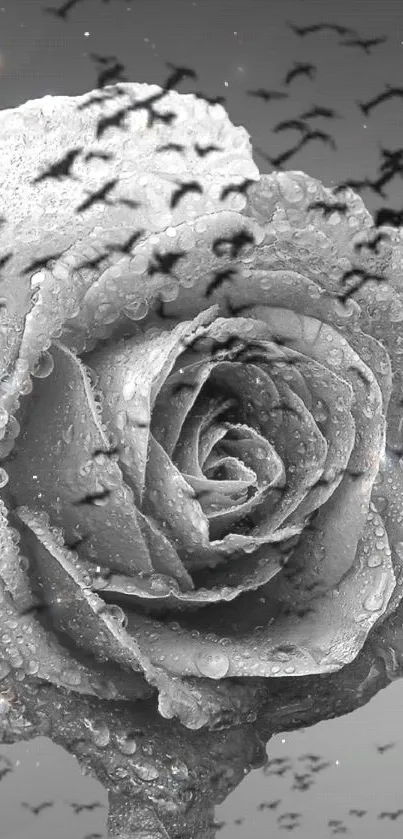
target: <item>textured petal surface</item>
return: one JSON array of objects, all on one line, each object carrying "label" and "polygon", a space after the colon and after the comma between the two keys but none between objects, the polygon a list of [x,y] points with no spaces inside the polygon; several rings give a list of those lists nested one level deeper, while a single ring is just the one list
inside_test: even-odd
[{"label": "textured petal surface", "polygon": [[[28,619],[46,645],[45,618],[14,614],[32,602],[29,571],[50,601],[54,631],[41,664],[40,677],[62,683],[62,632],[79,647],[71,681],[89,688],[86,657],[91,651],[109,667],[122,667],[122,697],[130,670],[140,695],[150,684],[159,691],[159,713],[196,729],[216,718],[230,691],[244,703],[250,677],[301,676],[333,672],[355,659],[371,629],[397,606],[402,596],[403,528],[399,452],[402,448],[401,368],[403,305],[401,297],[402,236],[390,228],[377,253],[354,245],[369,240],[373,220],[358,196],[346,190],[347,213],[323,216],[311,203],[332,200],[332,191],[299,171],[258,176],[246,130],[232,127],[224,111],[170,91],[160,104],[178,112],[177,120],[147,129],[145,111],[134,105],[125,118],[132,134],[117,144],[102,134],[102,148],[119,150],[110,164],[78,158],[62,193],[56,181],[42,178],[33,185],[38,142],[51,152],[92,142],[96,116],[69,97],[47,97],[0,116],[0,130],[5,150],[1,165],[5,249],[18,241],[3,287],[9,306],[1,310],[0,449],[9,477],[4,493],[32,569],[18,566],[19,552],[3,514],[5,610],[2,627]],[[184,157],[156,152],[160,143],[198,139],[202,123],[208,140],[224,147],[206,161],[191,151]],[[121,106],[161,89],[144,85],[123,85]],[[221,190],[232,178],[254,180],[246,195],[231,193],[222,201]],[[90,192],[102,187],[109,177],[113,199],[84,208]],[[174,186],[197,178],[202,188],[172,203]],[[118,691],[115,668],[107,687],[98,681],[93,692]],[[120,444],[118,458],[92,452]],[[235,335],[243,342],[243,358],[227,340]],[[32,260],[52,254],[39,273]],[[371,272],[360,285],[353,269]],[[137,233],[127,250],[120,247],[135,228]],[[17,661],[15,650],[5,650],[5,660]],[[85,536],[74,553],[66,545]],[[193,339],[205,340],[198,357]],[[174,271],[165,271],[171,256],[176,258]],[[169,400],[172,422],[165,415]]]}]

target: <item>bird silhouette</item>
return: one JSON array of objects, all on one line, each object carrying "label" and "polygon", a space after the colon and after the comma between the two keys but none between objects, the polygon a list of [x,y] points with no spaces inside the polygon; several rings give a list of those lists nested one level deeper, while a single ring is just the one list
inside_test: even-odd
[{"label": "bird silhouette", "polygon": [[63,253],[61,250],[60,252],[49,255],[35,260],[26,267],[22,272],[24,275],[28,274],[32,274],[42,269],[47,267],[50,261],[57,261]]},{"label": "bird silhouette", "polygon": [[358,243],[354,244],[354,250],[359,251],[359,252],[365,248],[377,254],[379,251],[377,247],[378,244],[383,241],[390,241],[389,235],[383,232],[376,234],[375,238],[368,242],[368,241]]},{"label": "bird silhouette", "polygon": [[356,46],[362,48],[369,56],[370,52],[370,47],[386,42],[387,38],[385,37],[378,37],[380,38],[364,39],[352,39],[344,41],[339,42],[340,45],[349,46]]},{"label": "bird silhouette", "polygon": [[81,204],[76,208],[76,212],[83,212],[87,209],[97,203],[112,204],[104,198],[110,192],[111,192],[118,182],[118,178],[110,180],[106,183],[98,190],[93,193],[90,193],[88,198]]},{"label": "bird silhouette", "polygon": [[176,276],[172,273],[172,269],[180,259],[187,255],[187,251],[169,251],[162,255],[158,250],[154,249],[152,255],[152,257],[148,264],[147,273],[150,277],[155,275],[153,274],[160,273],[165,275]]},{"label": "bird silhouette", "polygon": [[385,207],[380,209],[375,212],[374,222],[374,226],[379,227],[384,225],[388,225],[396,227],[401,227],[403,223],[403,210],[394,210],[390,208]]},{"label": "bird silhouette", "polygon": [[326,144],[331,146],[336,151],[336,145],[334,139],[328,133],[316,130],[308,132],[304,135],[299,144],[300,149],[304,145],[311,140],[315,139],[322,140]]},{"label": "bird silhouette", "polygon": [[84,160],[89,163],[93,159],[97,159],[105,161],[109,161],[113,159],[114,155],[110,153],[98,151],[93,151],[88,153],[84,156]]},{"label": "bird silhouette", "polygon": [[386,86],[387,90],[365,103],[359,102],[358,100],[357,104],[360,108],[364,115],[368,115],[369,111],[378,105],[390,99],[393,99],[394,97],[403,98],[403,87],[394,87],[388,84]]},{"label": "bird silhouette", "polygon": [[166,66],[172,69],[173,73],[168,77],[168,79],[163,86],[163,90],[172,90],[175,86],[186,78],[190,78],[196,80],[198,79],[198,75],[193,69],[181,66],[177,66],[170,62],[165,62]]},{"label": "bird silhouette", "polygon": [[128,82],[128,78],[123,75],[122,77],[122,72],[125,68],[122,62],[116,61],[113,65],[104,69],[99,72],[97,79],[96,88],[101,89],[106,86],[113,83],[114,84],[118,81]]},{"label": "bird silhouette", "polygon": [[327,23],[321,23],[310,25],[303,27],[298,27],[291,22],[287,22],[287,26],[293,30],[298,36],[303,37],[307,35],[326,30],[335,32],[340,35],[355,34],[355,30],[337,24]]},{"label": "bird silhouette", "polygon": [[257,809],[260,811],[267,809],[273,810],[277,808],[281,802],[281,799],[279,799],[269,802],[262,802],[262,803],[258,805]]},{"label": "bird silhouette", "polygon": [[134,245],[145,232],[144,228],[136,231],[122,244],[111,244],[107,245],[107,251],[118,252],[116,251],[126,254],[131,254]]},{"label": "bird silhouette", "polygon": [[317,68],[314,64],[306,63],[294,62],[294,66],[287,74],[284,80],[284,84],[289,85],[291,81],[301,75],[305,75],[312,79],[316,76]]},{"label": "bird silhouette", "polygon": [[376,748],[378,752],[379,753],[383,754],[385,751],[389,750],[395,746],[396,744],[395,742],[391,742],[383,745],[377,745]]},{"label": "bird silhouette", "polygon": [[277,133],[284,130],[292,129],[304,132],[310,131],[310,127],[307,123],[297,119],[289,119],[291,120],[286,120],[278,124],[273,128],[273,132]]},{"label": "bird silhouette", "polygon": [[165,151],[170,151],[172,150],[177,151],[180,153],[184,152],[186,147],[184,145],[177,143],[171,142],[159,147],[154,150],[158,153]]},{"label": "bird silhouette", "polygon": [[174,190],[170,200],[170,208],[173,209],[177,206],[180,200],[187,194],[192,192],[195,193],[203,194],[203,189],[199,183],[195,180],[189,181],[184,183],[180,183],[177,179],[176,183],[180,185],[177,190]]},{"label": "bird silhouette", "polygon": [[324,201],[317,201],[309,204],[307,207],[308,210],[313,209],[320,209],[325,217],[326,218],[330,216],[334,212],[339,212],[345,214],[349,206],[345,203],[339,202],[334,202],[333,204],[329,204]]},{"label": "bird silhouette", "polygon": [[64,20],[67,20],[69,11],[80,2],[83,0],[67,0],[62,6],[57,8],[51,7],[44,7],[44,11],[49,14],[56,16]]},{"label": "bird silhouette", "polygon": [[103,808],[105,806],[100,802],[94,802],[89,804],[85,804],[73,802],[67,802],[74,811],[76,815],[84,811],[92,811],[99,807]]},{"label": "bird silhouette", "polygon": [[86,505],[93,505],[98,500],[102,500],[109,497],[111,494],[111,490],[105,488],[104,490],[95,493],[87,494],[81,499],[72,502],[73,506]]},{"label": "bird silhouette", "polygon": [[299,115],[300,120],[311,119],[316,117],[333,118],[340,118],[340,116],[337,112],[332,109],[320,106],[313,106],[311,109]]},{"label": "bird silhouette", "polygon": [[30,810],[33,814],[38,815],[42,810],[47,808],[53,806],[54,802],[50,801],[46,801],[36,806],[31,805],[26,802],[21,802],[21,805],[25,807]]},{"label": "bird silhouette", "polygon": [[246,91],[248,95],[257,97],[262,99],[267,102],[274,100],[279,100],[283,99],[288,98],[288,94],[284,92],[274,91],[267,90],[262,88],[255,90],[250,90]]},{"label": "bird silhouette", "polygon": [[351,809],[349,811],[350,816],[351,815],[355,815],[360,818],[364,816],[367,812],[367,810]]},{"label": "bird silhouette", "polygon": [[196,97],[205,101],[209,104],[212,105],[219,104],[223,105],[226,101],[226,97],[223,96],[209,97],[201,92],[199,91],[197,92],[192,92],[192,95],[196,96]]},{"label": "bird silhouette", "polygon": [[403,815],[403,809],[400,809],[396,811],[385,811],[381,812],[378,816],[378,819],[389,818],[389,819],[394,821],[402,815]]},{"label": "bird silhouette", "polygon": [[239,232],[230,236],[217,238],[213,241],[212,250],[215,256],[227,255],[224,248],[224,255],[221,247],[229,244],[230,248],[229,256],[236,259],[244,246],[248,244],[255,244],[255,240],[254,236],[246,231],[239,231]]},{"label": "bird silhouette", "polygon": [[228,268],[221,271],[214,271],[214,277],[206,287],[205,296],[207,298],[211,296],[214,292],[221,287],[223,283],[228,281],[231,282],[235,280],[237,276],[236,269]]},{"label": "bird silhouette", "polygon": [[214,151],[224,151],[223,147],[218,146],[214,144],[210,144],[204,147],[197,143],[195,143],[193,147],[199,157],[203,158]]},{"label": "bird silhouette", "polygon": [[295,820],[303,815],[300,813],[291,812],[287,812],[278,816],[277,821],[280,822],[286,819],[290,819]]},{"label": "bird silhouette", "polygon": [[46,179],[51,178],[58,180],[63,177],[69,177],[74,180],[78,180],[80,179],[71,174],[70,170],[75,160],[82,151],[82,146],[68,151],[62,159],[53,164],[44,172],[33,180],[31,183],[34,184],[38,183]]},{"label": "bird silhouette", "polygon": [[234,192],[237,193],[246,194],[248,188],[254,184],[256,184],[255,180],[246,178],[240,184],[231,183],[229,184],[221,190],[220,196],[220,200],[223,201],[229,195]]}]

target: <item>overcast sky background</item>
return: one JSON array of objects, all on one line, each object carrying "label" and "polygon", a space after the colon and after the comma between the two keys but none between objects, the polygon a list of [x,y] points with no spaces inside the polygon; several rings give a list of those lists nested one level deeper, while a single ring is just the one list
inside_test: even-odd
[{"label": "overcast sky background", "polygon": [[[331,187],[348,178],[374,178],[381,159],[379,145],[392,150],[402,145],[403,99],[395,98],[376,107],[365,117],[356,103],[368,101],[383,91],[386,84],[402,86],[403,34],[403,8],[400,0],[211,0],[109,0],[84,0],[71,10],[65,21],[43,10],[46,5],[57,7],[61,0],[0,0],[0,111],[48,94],[77,96],[95,88],[98,69],[89,54],[113,55],[124,64],[127,81],[163,84],[168,75],[167,61],[191,67],[200,75],[198,81],[185,80],[177,88],[183,93],[201,90],[208,96],[226,96],[226,108],[234,125],[245,125],[251,136],[255,161],[262,172],[273,171],[256,150],[257,146],[273,157],[296,144],[300,134],[293,130],[275,134],[272,129],[281,120],[293,118],[315,105],[332,108],[340,114],[340,119],[313,119],[311,126],[331,133],[337,145],[336,152],[317,140],[306,145],[283,168],[302,170]],[[268,746],[270,757],[287,754],[297,763],[299,753],[313,750],[332,763],[308,793],[290,793],[287,777],[274,782],[255,769],[217,811],[217,820],[228,822],[216,835],[222,839],[259,839],[284,836],[272,816],[255,811],[260,800],[282,797],[284,809],[302,812],[301,827],[292,832],[293,839],[322,839],[329,835],[328,819],[343,819],[351,806],[369,810],[362,819],[348,817],[349,836],[359,839],[397,838],[403,821],[377,820],[377,812],[402,806],[403,749],[401,735],[403,685],[400,680],[355,713],[302,731],[272,738]],[[95,781],[81,777],[76,761],[42,738],[34,743],[1,748],[1,754],[14,756],[16,770],[0,783],[1,839],[81,839],[87,831],[105,831],[106,809],[73,818],[65,800],[108,802],[106,794]],[[335,23],[355,29],[361,38],[386,37],[386,42],[371,48],[369,56],[359,47],[340,46],[341,36],[329,31],[298,37],[285,22],[303,26],[320,22]],[[403,207],[401,180],[396,178],[387,192],[387,201],[366,190],[362,198],[371,212],[381,206]],[[295,61],[311,62],[318,67],[315,79],[299,76],[287,87],[283,80]],[[261,87],[289,92],[289,99],[268,103],[246,95],[245,90]],[[34,804],[52,797],[56,805],[34,819],[21,805],[22,799]],[[379,756],[374,744],[397,740],[396,747]]]}]

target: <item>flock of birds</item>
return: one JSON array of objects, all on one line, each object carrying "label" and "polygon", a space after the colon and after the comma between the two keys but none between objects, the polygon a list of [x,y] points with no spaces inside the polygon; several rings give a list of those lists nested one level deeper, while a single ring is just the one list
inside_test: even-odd
[{"label": "flock of birds", "polygon": [[[331,761],[324,760],[320,755],[309,753],[298,756],[298,760],[304,764],[302,772],[296,771],[289,757],[273,758],[268,760],[262,771],[265,777],[283,777],[287,775],[292,777],[292,783],[290,789],[294,791],[304,792],[310,789],[315,783],[316,774],[334,765]],[[374,815],[368,809],[350,808],[348,814],[353,819],[362,819],[366,816],[376,816],[378,820],[388,820],[393,823],[403,815],[403,809],[391,810],[383,810]],[[276,818],[277,830],[293,831],[301,826],[302,812],[286,811],[279,814]],[[327,826],[331,835],[350,833],[350,829],[342,819],[331,818],[327,820]],[[284,799],[276,798],[277,799],[262,801],[256,808],[258,812],[270,811],[274,816],[280,807]],[[397,744],[393,742],[376,746],[377,754],[383,754]],[[227,825],[227,821],[220,821],[215,824],[218,831]],[[246,821],[242,818],[233,819],[233,824],[240,825]]]},{"label": "flock of birds", "polygon": [[[341,118],[334,109],[316,104],[293,118],[281,121],[272,130],[274,134],[296,130],[301,135],[297,144],[273,158],[263,149],[255,148],[269,164],[279,170],[304,146],[313,141],[320,141],[336,151],[336,142],[330,133],[313,128],[309,121],[321,119],[329,121]],[[173,125],[175,118],[174,112],[160,113],[154,107],[185,78],[198,80],[197,72],[190,68],[177,66],[167,62],[171,72],[160,92],[116,111],[112,116],[100,116],[94,138],[99,141],[110,129],[124,130],[124,120],[129,111],[147,110],[149,129],[158,121]],[[346,181],[337,185],[332,191],[336,197],[350,186],[358,192],[367,188],[384,199],[384,188],[395,178],[403,175],[403,147],[393,150],[378,146],[381,157],[377,177]],[[387,41],[386,37],[362,38],[350,27],[323,22],[302,27],[287,21],[287,25],[299,39],[327,31],[339,36],[341,46],[359,50],[369,56],[375,48]],[[314,783],[315,775],[332,765],[317,755],[307,754],[300,757],[305,763],[303,772],[293,772],[289,758],[274,758],[268,761],[263,771],[266,777],[293,774],[292,790],[307,791]],[[91,57],[98,66],[97,95],[78,107],[82,109],[100,104],[112,96],[104,88],[125,81],[124,66],[116,57],[90,53]],[[39,183],[47,179],[54,179],[62,183],[65,178],[79,179],[70,171],[81,154],[86,161],[94,159],[108,160],[113,156],[101,150],[86,151],[79,145],[35,177],[31,183]],[[357,251],[365,247],[377,254],[379,243],[387,237],[384,232],[376,232],[376,228],[386,224],[399,228],[403,221],[403,211],[384,207],[374,214],[374,239],[356,246]],[[403,98],[403,87],[386,84],[385,89],[368,101],[356,103],[363,115],[368,116],[382,103]],[[186,252],[155,253],[147,271],[151,277],[156,272],[173,276],[173,269]],[[90,195],[76,208],[76,212],[84,212],[97,203],[111,204],[111,195],[118,179],[112,179]],[[283,86],[288,89],[298,77],[315,80],[318,68],[310,62],[296,62],[284,77]],[[229,246],[228,254],[235,258],[244,246],[254,240],[245,233],[231,239],[216,241],[212,246],[218,256]],[[345,274],[342,282],[357,277],[358,284],[337,296],[344,301],[366,282],[385,281],[382,277],[357,268]],[[126,242],[109,246],[106,254],[84,265],[98,266],[114,250],[128,254],[144,231],[136,229]],[[259,88],[246,91],[248,95],[267,103],[289,98],[289,90],[273,90]],[[170,200],[170,207],[174,209],[188,192],[204,192],[196,180],[184,183],[178,182]],[[300,826],[301,812],[283,812],[277,816],[278,829],[291,831]],[[225,283],[231,283],[234,273],[231,269],[215,273],[206,290],[206,297],[210,297]],[[46,7],[43,11],[66,22],[71,12],[83,0],[67,0],[60,8]],[[327,217],[333,212],[346,213],[347,205],[341,200],[330,202],[316,202],[310,206]],[[223,201],[230,193],[245,193],[254,182],[246,178],[242,184],[227,184],[220,197]],[[60,253],[35,260],[25,270],[26,274],[38,270],[59,257]],[[55,804],[51,800],[35,805],[23,801],[22,805],[36,816]],[[332,834],[347,833],[348,829],[342,820],[330,819],[327,824]],[[202,158],[221,149],[213,144],[203,146],[195,142],[195,153]],[[403,809],[379,812],[377,819],[395,821],[403,815]],[[157,149],[158,154],[173,150],[182,155],[186,153],[186,147],[180,144],[169,143]],[[85,805],[69,802],[75,814],[104,806],[99,802]],[[258,811],[275,811],[281,806],[281,798],[259,804]],[[76,504],[91,504],[111,491],[106,491],[77,500]],[[226,100],[223,96],[211,98],[199,91],[194,94],[212,104],[224,104]],[[358,820],[367,816],[367,810],[351,808],[349,814]],[[5,768],[0,769],[0,781],[13,770],[9,760]],[[120,199],[120,202],[135,210],[141,204],[128,199]],[[5,268],[13,252],[0,256],[0,269]],[[227,297],[229,311],[234,316],[248,307],[235,308]],[[161,298],[157,303],[157,314],[165,318],[164,303]],[[108,451],[97,450],[92,456],[116,454],[115,449]],[[382,754],[396,744],[377,746],[378,753]],[[100,833],[90,833],[83,839],[103,839]],[[124,94],[117,86],[113,95],[117,98]],[[85,536],[69,547],[73,548],[85,540]],[[7,220],[0,217],[0,230]],[[235,824],[241,824],[243,819],[236,819]],[[106,6],[111,0],[101,0]],[[0,299],[0,309],[6,305]],[[225,825],[217,823],[217,829]]]}]

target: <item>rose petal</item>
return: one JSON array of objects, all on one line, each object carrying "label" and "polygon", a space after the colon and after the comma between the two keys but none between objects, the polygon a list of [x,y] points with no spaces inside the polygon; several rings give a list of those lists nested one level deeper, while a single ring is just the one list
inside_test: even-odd
[{"label": "rose petal", "polygon": [[[0,499],[0,538],[1,542],[0,575],[1,626],[0,643],[0,671],[3,677],[15,667],[20,673],[46,680],[66,689],[107,699],[128,698],[144,698],[150,695],[151,689],[142,676],[131,672],[130,679],[121,668],[117,675],[117,667],[106,662],[101,667],[93,658],[79,661],[38,618],[31,610],[38,602],[32,592],[28,571],[31,559],[20,554],[15,538],[19,533],[7,523],[9,515],[4,504]],[[14,517],[9,522],[15,524]]]},{"label": "rose petal", "polygon": [[[366,522],[353,565],[338,586],[336,591],[330,591],[310,603],[313,612],[298,617],[297,605],[295,610],[286,609],[271,597],[272,582],[252,595],[246,595],[233,603],[214,606],[193,615],[181,616],[179,624],[172,627],[163,622],[154,622],[154,638],[148,639],[141,626],[141,621],[135,613],[128,614],[128,632],[133,633],[152,660],[164,655],[164,666],[171,674],[179,674],[183,677],[200,674],[209,678],[221,678],[231,676],[283,676],[333,672],[352,660],[361,648],[368,633],[386,608],[396,583],[387,536],[383,528],[382,549],[377,549],[377,528],[381,527],[381,517],[372,512]],[[209,655],[216,662],[217,670],[214,674],[213,662],[208,673]],[[227,661],[225,673],[218,674],[218,660],[224,670],[224,657]],[[210,628],[214,626],[214,638],[209,637]],[[223,637],[227,638],[223,646],[219,642]],[[199,667],[199,656],[204,664]]]},{"label": "rose petal", "polygon": [[[140,230],[140,241],[159,231],[165,231],[205,213],[215,213],[225,207],[233,212],[245,206],[246,196],[232,193],[223,201],[220,194],[230,175],[241,182],[244,178],[257,179],[260,173],[252,159],[250,137],[244,127],[234,127],[220,104],[212,106],[191,94],[184,96],[174,90],[166,91],[155,85],[120,83],[119,108],[135,104],[151,94],[164,93],[157,110],[161,113],[171,110],[177,115],[174,124],[168,125],[160,121],[150,130],[145,128],[148,118],[145,109],[128,110],[125,121],[131,140],[116,146],[109,162],[87,163],[80,154],[74,162],[75,178],[65,178],[62,191],[58,179],[47,178],[36,182],[39,160],[60,158],[71,149],[92,144],[99,115],[84,105],[94,94],[94,90],[78,97],[48,96],[22,104],[17,110],[2,110],[0,119],[2,200],[7,212],[7,223],[1,233],[4,251],[14,250],[2,288],[8,300],[8,310],[0,314],[7,331],[0,333],[0,355],[4,371],[11,368],[12,378],[4,395],[7,410],[14,411],[18,408],[19,394],[27,375],[54,337],[59,337],[66,320],[80,316],[74,327],[78,346],[80,339],[94,336],[94,310],[89,296],[87,308],[84,296],[98,276],[102,265],[106,287],[111,287],[133,257],[123,255],[117,267],[116,254],[108,254],[106,246],[132,234],[134,226]],[[40,292],[33,307],[31,300],[30,276],[21,273],[33,261],[58,252],[62,257],[51,260],[50,269],[42,269],[35,277]],[[169,203],[178,180],[200,179],[203,194],[186,196],[171,209]],[[116,178],[112,199],[107,203],[96,202],[82,213],[75,211],[90,194]],[[157,147],[172,140],[179,131],[180,142],[188,142],[187,156],[156,154]],[[221,151],[202,159],[191,145],[194,140],[202,141],[201,124],[207,143],[215,142]],[[110,312],[100,289],[96,308],[108,322]],[[82,263],[101,254],[107,254],[106,259],[93,268],[79,269]],[[103,116],[115,114],[117,104],[112,95],[103,105]],[[166,277],[160,276],[151,283],[154,291],[164,287]],[[119,199],[139,201],[136,212]],[[142,285],[147,262],[140,270],[138,277]]]},{"label": "rose petal", "polygon": [[[51,512],[54,523],[62,527],[69,541],[77,537],[77,526],[90,535],[85,550],[91,550],[99,563],[118,571],[145,571],[152,574],[153,568],[148,549],[140,528],[137,512],[118,465],[107,457],[102,464],[92,456],[95,449],[109,450],[110,445],[99,419],[90,382],[83,365],[73,353],[57,342],[51,347],[54,367],[48,378],[37,380],[30,402],[29,415],[15,447],[12,460],[6,463],[10,481],[5,490],[11,489],[18,503]],[[75,503],[87,495],[102,491],[103,487],[112,491],[106,499],[108,517],[105,516],[105,499],[102,506]]]},{"label": "rose petal", "polygon": [[116,346],[110,344],[85,356],[85,361],[96,373],[103,399],[102,418],[106,425],[108,432],[113,434],[122,450],[120,460],[135,495],[136,505],[141,506],[144,487],[151,414],[155,397],[171,370],[186,341],[203,332],[203,327],[216,315],[216,308],[212,307],[190,322],[185,322],[180,324],[170,332],[165,332],[153,337],[138,336],[122,342]]},{"label": "rose petal", "polygon": [[49,622],[46,627],[66,634],[74,643],[74,651],[77,647],[88,651],[101,662],[112,660],[133,671],[132,676],[134,685],[139,688],[140,695],[144,695],[144,679],[139,674],[143,673],[150,684],[160,673],[163,683],[166,678],[165,673],[154,667],[140,649],[135,639],[129,636],[124,627],[126,620],[123,611],[118,607],[108,607],[90,587],[91,579],[82,569],[79,558],[63,545],[63,535],[59,528],[49,529],[49,517],[45,514],[32,511],[26,506],[15,508],[15,513],[23,524],[22,529],[24,544],[28,547],[33,566],[30,570],[30,588],[35,590],[46,607]]}]

